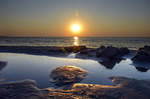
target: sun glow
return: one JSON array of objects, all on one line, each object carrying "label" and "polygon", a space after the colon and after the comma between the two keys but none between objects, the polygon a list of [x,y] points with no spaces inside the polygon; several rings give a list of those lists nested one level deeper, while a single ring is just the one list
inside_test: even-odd
[{"label": "sun glow", "polygon": [[77,33],[79,33],[81,30],[81,25],[79,24],[73,24],[71,27],[72,32]]}]

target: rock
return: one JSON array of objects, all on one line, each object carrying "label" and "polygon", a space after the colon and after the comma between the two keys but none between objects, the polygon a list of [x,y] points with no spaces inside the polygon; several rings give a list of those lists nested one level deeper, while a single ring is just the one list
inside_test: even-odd
[{"label": "rock", "polygon": [[96,49],[93,48],[89,49],[91,48],[86,48],[88,49],[81,50],[79,54],[84,55],[91,56],[95,56]]},{"label": "rock", "polygon": [[130,52],[128,48],[127,47],[123,47],[121,48],[120,49],[120,53],[121,55],[125,55],[129,53]]},{"label": "rock", "polygon": [[63,47],[63,51],[66,52],[75,52],[76,53],[81,51],[87,48],[85,47],[87,46],[71,46],[67,47]]},{"label": "rock", "polygon": [[0,99],[149,99],[150,97],[150,81],[146,80],[138,80],[130,78],[122,77],[110,77],[110,78],[115,85],[112,86],[108,85],[89,84],[85,84],[77,83],[63,89],[58,89],[48,88],[40,89],[36,87],[35,81],[31,80],[25,80],[21,81],[11,82],[0,84]]},{"label": "rock", "polygon": [[[84,84],[78,83],[74,84],[70,87],[69,88],[64,90],[62,89],[60,89],[54,91],[58,93],[56,93],[52,92],[51,89],[48,95],[55,97],[59,96],[60,99],[60,94],[64,99],[68,98],[69,99],[149,99],[150,95],[149,93],[150,91],[150,82],[145,80],[139,80],[123,77],[110,77],[110,79],[116,84],[113,86],[107,85],[89,84]],[[48,88],[47,90],[49,90]]]},{"label": "rock", "polygon": [[53,80],[54,83],[59,86],[64,85],[70,83],[80,82],[87,74],[87,71],[79,67],[73,66],[62,66],[60,67],[59,67],[55,69],[52,71],[50,76]]},{"label": "rock", "polygon": [[110,59],[114,59],[118,57],[120,53],[120,50],[118,48],[109,46],[106,48],[100,49],[96,52],[96,56],[99,57],[107,58]]},{"label": "rock", "polygon": [[101,47],[97,49],[96,56],[97,57],[101,58],[103,61],[105,65],[107,61],[108,62],[112,62],[115,63],[119,61],[117,60],[121,60],[123,55],[128,54],[129,53],[129,49],[124,47],[120,48],[110,46],[106,47],[102,46]]},{"label": "rock", "polygon": [[134,62],[150,62],[150,46],[144,46],[143,48],[139,48],[139,49],[136,54],[132,59]]},{"label": "rock", "polygon": [[37,88],[35,84],[35,81],[31,80],[25,80],[21,81],[11,82],[0,84],[0,99],[45,99],[45,98],[41,91],[39,91],[41,90]]}]

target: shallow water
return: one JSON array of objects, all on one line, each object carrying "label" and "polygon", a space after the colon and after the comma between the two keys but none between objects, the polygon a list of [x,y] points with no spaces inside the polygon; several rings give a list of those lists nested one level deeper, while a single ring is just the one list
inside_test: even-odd
[{"label": "shallow water", "polygon": [[92,60],[79,59],[69,58],[60,58],[56,57],[40,56],[23,54],[5,53],[0,53],[0,61],[4,61],[8,62],[6,66],[4,68],[0,70],[0,79],[4,78],[5,79],[4,82],[10,81],[14,81],[28,79],[32,79],[37,81],[38,87],[43,88],[50,87],[54,85],[49,82],[50,77],[49,76],[52,70],[56,68],[57,67],[67,65],[73,65],[78,66],[88,71],[88,75],[83,81],[82,79],[82,83],[103,84],[107,84],[111,85],[112,83],[108,78],[108,77],[113,76],[122,76],[140,79],[150,79],[150,70],[143,72],[138,71],[132,64],[132,62],[128,56],[126,59],[127,60],[122,60],[121,62],[117,64],[113,67],[113,66],[110,68],[106,68],[103,64],[102,66],[99,62]]}]

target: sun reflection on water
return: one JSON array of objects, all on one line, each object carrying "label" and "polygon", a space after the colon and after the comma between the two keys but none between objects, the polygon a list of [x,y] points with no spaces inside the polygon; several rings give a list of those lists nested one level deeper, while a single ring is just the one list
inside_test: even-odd
[{"label": "sun reflection on water", "polygon": [[74,39],[73,44],[75,46],[79,46],[79,38],[76,36],[74,36],[73,39]]}]

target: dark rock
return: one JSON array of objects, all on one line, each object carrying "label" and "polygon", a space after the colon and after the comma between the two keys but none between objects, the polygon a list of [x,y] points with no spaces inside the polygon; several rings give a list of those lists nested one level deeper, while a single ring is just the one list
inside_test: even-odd
[{"label": "dark rock", "polygon": [[86,49],[86,46],[71,46],[67,47],[63,47],[63,51],[66,52],[72,52],[76,53]]},{"label": "dark rock", "polygon": [[21,81],[11,82],[0,84],[0,99],[45,99],[44,95],[41,93],[40,89],[37,88],[35,84],[35,81],[31,80],[25,80]]},{"label": "dark rock", "polygon": [[70,83],[80,82],[87,74],[87,71],[79,67],[73,66],[62,66],[60,67],[59,67],[55,69],[52,71],[50,77],[54,80],[51,82],[53,82],[57,85],[59,86],[64,85]]},{"label": "dark rock", "polygon": [[92,48],[91,49],[89,48],[82,50],[80,52],[81,55],[94,56],[95,56],[96,49]]},{"label": "dark rock", "polygon": [[[97,57],[102,59],[104,61],[100,62],[100,63],[107,67],[108,67],[112,68],[110,67],[114,68],[113,67],[116,63],[121,61],[123,59],[122,56],[128,54],[129,53],[129,49],[124,47],[120,48],[110,46],[106,47],[102,46],[101,47],[97,49],[96,56]],[[111,66],[108,66],[109,65]]]},{"label": "dark rock", "polygon": [[139,48],[139,49],[136,54],[132,59],[133,61],[142,62],[150,62],[150,46],[144,46],[143,48]]},{"label": "dark rock", "polygon": [[103,49],[99,49],[96,53],[97,58],[98,57],[101,57],[110,59],[114,59],[120,54],[120,50],[118,48],[109,46],[108,47]]},{"label": "dark rock", "polygon": [[0,62],[0,72],[7,64],[7,62],[1,61]]},{"label": "dark rock", "polygon": [[120,49],[120,53],[121,55],[125,55],[129,53],[130,52],[128,48],[127,47],[123,47],[121,48]]}]

